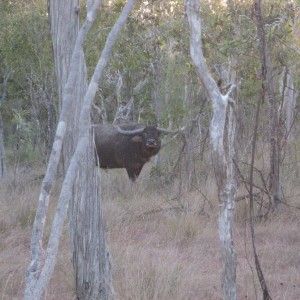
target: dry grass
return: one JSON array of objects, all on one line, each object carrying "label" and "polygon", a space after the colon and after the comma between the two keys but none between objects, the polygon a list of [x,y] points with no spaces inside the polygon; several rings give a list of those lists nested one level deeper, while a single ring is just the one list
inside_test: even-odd
[{"label": "dry grass", "polygon": [[[24,276],[29,263],[30,255],[30,249],[31,229],[35,215],[35,210],[40,188],[42,169],[21,169],[16,175],[10,174],[4,179],[0,181],[0,300],[23,299],[24,287]],[[71,261],[71,254],[69,253],[67,235],[65,235],[61,243],[61,251],[59,255],[54,278],[50,283],[46,295],[45,299],[51,300],[58,299],[74,299],[74,290],[73,275]],[[46,239],[49,235],[50,229],[48,224],[45,230]],[[50,212],[54,210],[55,202],[50,205]]]},{"label": "dry grass", "polygon": [[[129,183],[124,170],[102,172],[103,198],[108,240],[112,256],[113,278],[116,299],[140,300],[145,299],[221,299],[220,276],[220,260],[218,238],[218,206],[214,192],[214,187],[208,183],[201,188],[207,199],[197,192],[181,193],[178,199],[179,191],[175,182],[167,185],[161,181],[148,178],[149,170],[144,170],[141,177],[136,184]],[[37,176],[38,170],[26,170],[15,177],[11,175],[0,183],[0,299],[22,299],[24,287],[24,276],[29,260],[31,227],[39,189],[40,180]],[[286,208],[278,215],[270,215],[266,221],[255,224],[257,249],[267,283],[273,299],[281,299],[295,300],[300,298],[300,233],[299,211]],[[250,232],[246,222],[245,201],[237,204],[237,216],[234,230],[235,242],[238,263],[237,276],[239,299],[261,299],[260,287],[256,277],[250,240]],[[54,276],[48,288],[45,299],[75,299],[72,267],[67,233],[61,243],[58,261]],[[298,199],[293,198],[293,204],[298,203]],[[294,188],[293,195],[297,194],[298,190]]]}]

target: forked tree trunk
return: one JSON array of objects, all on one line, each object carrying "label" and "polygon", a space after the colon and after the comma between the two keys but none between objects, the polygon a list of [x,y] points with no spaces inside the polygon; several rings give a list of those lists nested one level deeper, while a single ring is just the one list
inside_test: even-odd
[{"label": "forked tree trunk", "polygon": [[[127,20],[129,14],[134,6],[135,0],[129,0],[125,5],[120,16],[110,32],[84,97],[78,121],[78,141],[68,167],[62,186],[46,251],[43,248],[43,232],[50,195],[57,171],[58,164],[67,127],[73,127],[71,121],[71,105],[73,98],[73,92],[76,88],[78,77],[83,78],[85,74],[79,73],[81,66],[85,66],[84,61],[81,57],[83,43],[96,17],[101,0],[88,0],[87,17],[78,34],[71,59],[69,64],[68,77],[63,93],[63,101],[55,138],[46,173],[41,188],[36,216],[33,228],[31,244],[31,261],[26,274],[25,300],[35,300],[41,298],[53,273],[57,257],[59,242],[68,208],[71,202],[70,215],[75,216],[82,221],[83,226],[77,225],[74,218],[70,216],[71,230],[71,236],[74,243],[74,260],[76,276],[78,299],[109,299],[112,295],[112,289],[110,285],[110,270],[109,257],[103,229],[101,205],[101,198],[95,199],[99,192],[95,173],[88,174],[95,165],[93,159],[93,143],[90,132],[90,114],[93,101],[101,78],[113,47],[122,28]],[[72,202],[77,175],[78,181],[77,194],[82,198],[74,198],[77,202]],[[85,162],[85,158],[89,162],[80,170],[80,165]],[[79,81],[79,86],[84,87],[85,81]],[[86,183],[91,184],[95,189],[85,186]],[[75,13],[78,14],[78,6],[75,6]],[[79,215],[83,212],[89,212],[83,216]],[[52,4],[64,4],[58,1]],[[89,206],[86,210],[85,205]]]},{"label": "forked tree trunk", "polygon": [[235,205],[235,186],[233,170],[232,150],[228,150],[228,155],[226,155],[223,142],[227,142],[226,149],[232,149],[235,129],[234,120],[229,121],[228,132],[228,137],[224,139],[224,133],[227,105],[229,101],[229,96],[234,88],[233,85],[225,96],[221,94],[216,83],[211,76],[209,72],[202,52],[201,35],[201,23],[199,11],[200,9],[200,0],[186,0],[186,9],[190,31],[190,53],[200,79],[212,104],[213,111],[213,115],[210,126],[211,152],[217,186],[220,206],[219,223],[219,233],[222,262],[222,277],[221,277],[223,292],[223,299],[228,300],[233,300],[237,299],[236,277],[236,258],[234,248],[232,230]]},{"label": "forked tree trunk", "polygon": [[[111,292],[110,288],[111,284],[109,252],[106,241],[102,216],[100,183],[95,166],[94,150],[92,133],[90,133],[88,147],[77,172],[77,177],[74,185],[72,197],[69,206],[69,218],[70,232],[73,255],[73,264],[75,273],[76,291],[78,299],[107,299]],[[79,29],[79,17],[78,10],[80,5],[78,0],[67,1],[51,0],[50,6],[51,29],[53,44],[55,63],[60,100],[62,102],[65,84],[67,80],[70,61]],[[72,104],[69,108],[72,118],[69,122],[73,125],[68,127],[63,147],[63,158],[66,169],[74,152],[76,146],[78,142],[79,124],[79,118],[82,107],[82,103],[87,90],[87,74],[85,60],[82,50],[78,62],[76,86],[73,92],[73,99]]]},{"label": "forked tree trunk", "polygon": [[[75,265],[75,269],[84,270],[83,280],[87,279],[85,287],[81,294],[89,296],[96,295],[93,299],[107,299],[111,293],[110,286],[110,280],[109,257],[103,249],[107,250],[102,223],[101,204],[101,199],[94,196],[99,194],[97,178],[93,156],[93,150],[91,134],[89,134],[89,114],[97,86],[111,50],[113,42],[101,59],[101,69],[94,80],[85,95],[83,104],[76,102],[82,109],[80,113],[79,122],[76,120],[80,137],[65,176],[52,225],[47,250],[43,250],[43,233],[50,195],[57,171],[58,163],[61,156],[62,144],[65,138],[67,128],[71,127],[76,130],[72,123],[72,100],[74,100],[74,91],[81,92],[86,90],[86,79],[85,64],[82,54],[82,45],[95,19],[101,0],[94,0],[89,6],[87,17],[79,32],[72,50],[72,57],[68,56],[68,61],[63,63],[64,67],[69,63],[66,74],[67,78],[63,78],[65,85],[60,96],[63,100],[54,142],[44,180],[41,187],[35,221],[33,227],[31,246],[31,261],[26,274],[25,300],[41,299],[53,272],[57,256],[59,242],[68,208],[73,199],[77,200],[72,190],[78,174],[80,164],[85,158],[89,161],[84,170],[89,176],[84,173],[80,173],[90,186],[84,186],[86,193],[77,193],[82,197],[75,203],[83,208],[86,200],[89,206],[87,210],[93,212],[85,223],[86,228],[92,223],[98,226],[97,234],[89,239],[81,235],[81,240],[84,246],[92,239],[93,243],[89,245],[88,250],[96,254],[96,261],[95,255],[85,252],[78,244],[74,245],[74,251],[80,256],[84,257],[81,265]],[[75,5],[75,1],[66,3],[56,0],[49,2],[53,15],[53,21],[54,43],[60,44],[64,37],[70,37],[71,41],[67,39],[59,54],[61,59],[64,54],[69,55],[68,41],[72,44],[72,29],[68,28],[68,24],[75,26],[78,22],[78,6]],[[72,19],[69,24],[67,17],[72,15],[76,15],[77,23]],[[76,228],[72,228],[73,237],[79,233]],[[95,228],[89,228],[88,232],[95,232]],[[103,281],[108,284],[103,285]],[[67,18],[58,18],[62,16]],[[72,225],[76,223],[71,221]],[[65,35],[66,31],[69,35]]]}]

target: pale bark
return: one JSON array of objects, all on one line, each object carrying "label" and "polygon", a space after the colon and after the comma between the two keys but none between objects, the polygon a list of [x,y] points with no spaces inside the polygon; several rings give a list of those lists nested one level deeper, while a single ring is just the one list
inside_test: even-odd
[{"label": "pale bark", "polygon": [[294,140],[294,135],[292,129],[294,122],[295,117],[294,113],[296,104],[296,100],[299,94],[294,85],[293,78],[288,69],[285,67],[280,78],[279,83],[279,88],[282,100],[279,110],[280,114],[281,126],[281,132],[283,136],[283,141],[290,141]]},{"label": "pale bark", "polygon": [[127,103],[123,100],[121,98],[122,78],[121,74],[120,76],[119,74],[118,82],[116,86],[116,90],[117,100],[118,105],[116,113],[114,119],[112,123],[115,124],[125,123],[128,122],[133,121],[132,117],[134,114],[134,107],[135,99],[134,95],[136,95],[140,93],[148,81],[148,78],[139,81],[135,87],[133,88],[133,92],[130,96],[130,100]]},{"label": "pale bark", "polygon": [[0,111],[0,178],[5,176],[6,172],[5,154],[4,142],[3,125],[3,121],[2,116]]},{"label": "pale bark", "polygon": [[10,71],[9,71],[5,73],[4,76],[2,84],[2,88],[0,100],[0,178],[5,176],[6,171],[5,156],[4,140],[3,129],[3,121],[1,111],[2,106],[4,101],[6,97],[7,91],[7,82],[9,78],[10,74]]},{"label": "pale bark", "polygon": [[54,95],[51,93],[48,100],[47,105],[48,122],[47,127],[47,147],[48,147],[47,155],[48,157],[48,153],[51,151],[51,147],[53,143],[55,135],[56,118],[57,114],[56,115],[55,100]]},{"label": "pale bark", "polygon": [[171,130],[173,129],[173,125],[174,121],[173,115],[170,109],[172,103],[170,95],[170,91],[172,91],[173,87],[172,76],[174,71],[173,68],[174,64],[175,66],[175,61],[174,46],[176,42],[175,42],[174,38],[172,38],[168,41],[167,48],[167,55],[168,53],[166,70],[165,89],[165,101],[167,109],[168,119],[169,124],[168,125],[168,129]]},{"label": "pale bark", "polygon": [[129,122],[131,112],[132,112],[134,100],[132,97],[126,104],[121,104],[119,105],[114,118],[113,124],[119,124],[125,122]]},{"label": "pale bark", "polygon": [[[225,153],[223,141],[226,116],[226,110],[229,100],[229,96],[235,87],[234,84],[225,96],[221,94],[216,83],[211,76],[209,72],[202,52],[201,35],[201,22],[199,13],[200,5],[200,0],[186,0],[186,9],[190,31],[190,53],[200,79],[204,87],[208,97],[212,104],[213,112],[210,128],[211,151],[216,181],[218,189],[218,194],[220,206],[219,223],[219,233],[222,262],[222,277],[221,277],[223,292],[223,299],[230,300],[237,299],[236,276],[236,258],[234,248],[232,231],[235,203],[235,185],[233,181],[233,172],[231,152],[227,159]],[[230,137],[227,140],[228,143],[233,143],[235,126],[229,122],[229,129],[231,129]]]},{"label": "pale bark", "polygon": [[[90,133],[88,137],[89,141],[87,148],[81,158],[78,169],[69,205],[69,224],[73,257],[72,263],[74,267],[77,299],[107,299],[111,293],[111,282],[109,253],[106,241],[104,227],[103,223],[100,184],[95,166],[94,151],[92,134]],[[78,13],[69,14],[71,12],[65,10],[65,3],[58,1],[52,1],[54,7],[50,7],[50,12],[52,28],[53,40],[53,44],[54,52],[58,54],[55,58],[57,74],[68,75],[69,66],[67,65],[73,49],[79,25],[79,18]],[[73,99],[72,104],[69,108],[69,112],[72,116],[68,123],[73,125],[68,127],[63,147],[65,168],[67,167],[75,149],[77,143],[81,125],[79,118],[82,107],[82,102],[87,91],[87,73],[84,55],[81,50],[78,62],[76,85],[73,91]],[[88,16],[91,12],[93,3],[88,2]],[[76,26],[70,30],[66,30],[66,24],[72,24]],[[62,78],[62,80],[58,79],[58,86],[63,89],[62,85],[65,78]],[[75,7],[77,13],[79,2],[75,0],[72,6]],[[58,43],[56,39],[60,39],[67,42]],[[57,11],[62,12],[57,15]]]},{"label": "pale bark", "polygon": [[[63,184],[55,216],[53,221],[51,234],[49,240],[44,268],[41,273],[39,268],[37,273],[37,265],[40,261],[40,257],[34,252],[33,259],[27,274],[26,299],[39,299],[44,291],[53,271],[55,265],[59,241],[62,231],[65,217],[67,212],[69,202],[72,196],[75,179],[78,172],[79,165],[87,151],[90,140],[89,130],[90,128],[90,111],[93,100],[98,87],[98,83],[102,75],[115,42],[122,27],[125,23],[129,14],[133,7],[135,0],[130,0],[124,7],[121,15],[108,36],[107,40],[96,68],[84,99],[79,119],[79,127],[80,129],[78,142],[74,154],[71,159]],[[109,299],[111,292],[108,282],[100,283],[100,289],[97,285],[98,293],[96,299]],[[49,199],[49,191],[52,185],[46,185],[47,189],[42,189],[42,195],[45,199]],[[104,270],[100,270],[101,274],[109,272],[109,267]],[[92,20],[92,13],[88,11],[88,20]],[[35,224],[34,233],[35,236],[35,230],[41,230],[42,225],[36,228]],[[34,244],[33,250],[42,250]],[[67,83],[72,77],[72,72],[70,71]],[[102,252],[99,254],[105,256],[108,252]],[[93,295],[82,295],[85,297],[93,297]],[[107,251],[106,246],[102,245],[105,249],[99,250]],[[97,211],[101,213],[100,204]],[[62,113],[66,104],[63,103]],[[102,259],[108,260],[108,256]],[[71,91],[66,88],[65,92]],[[65,129],[65,122],[62,124]],[[71,67],[73,61],[71,58]],[[38,233],[38,237],[42,236]],[[90,282],[91,286],[94,283]],[[57,161],[55,166],[57,168]],[[106,290],[102,289],[104,286]],[[78,36],[80,37],[80,31]],[[41,241],[39,238],[37,241]]]},{"label": "pale bark", "polygon": [[[98,87],[98,84],[103,74],[104,69],[107,63],[113,47],[120,32],[126,21],[128,16],[132,9],[135,3],[135,0],[129,0],[124,7],[120,16],[109,34],[101,55],[96,67],[83,102],[79,120],[79,140],[70,164],[70,167],[76,166],[81,157],[86,153],[89,141],[88,137],[89,135],[90,123],[89,123],[91,107]],[[98,276],[92,276],[92,278],[79,269],[77,269],[81,272],[76,274],[77,283],[81,286],[79,294],[80,299],[109,299],[112,295],[112,289],[110,283],[110,264],[104,263],[101,269],[96,271],[99,272],[100,282],[94,282],[94,279]],[[89,250],[87,242],[86,246],[80,254],[83,256],[73,258],[80,264],[88,254],[91,256],[90,263],[98,259],[109,262],[109,253],[107,249],[107,245],[102,243],[97,244],[101,247],[99,254],[97,247]],[[105,235],[103,231],[98,232],[99,237],[91,235],[94,231],[95,235],[98,228],[97,224],[90,227],[89,233],[90,241],[96,238],[100,238]],[[78,206],[79,212],[85,204],[82,201],[80,206]],[[102,216],[101,205],[99,205],[98,210]],[[81,236],[81,241],[85,241],[85,236]],[[93,288],[92,284],[97,284],[96,288]],[[101,255],[100,259],[98,255]]]},{"label": "pale bark", "polygon": [[83,107],[81,112],[80,119],[82,122],[80,127],[81,133],[86,133],[89,129],[88,121],[89,119],[89,112],[95,95],[98,87],[98,83],[102,77],[104,69],[107,63],[113,47],[120,32],[126,21],[128,16],[134,5],[136,0],[129,0],[125,5],[120,16],[109,34],[106,43],[104,47],[100,58],[98,62],[93,75],[90,82],[87,93],[84,100]]},{"label": "pale bark", "polygon": [[[48,267],[48,271],[44,268],[42,277],[41,270],[41,266],[45,258],[45,252],[42,245],[43,232],[45,223],[49,200],[49,194],[54,182],[61,153],[62,145],[66,132],[66,128],[71,116],[69,108],[72,102],[73,91],[76,85],[77,70],[79,58],[82,51],[82,46],[88,32],[96,16],[100,2],[101,1],[96,1],[93,8],[93,12],[88,15],[86,20],[77,37],[72,56],[70,60],[69,71],[70,76],[64,77],[65,87],[65,92],[60,91],[59,96],[63,98],[59,121],[56,132],[55,138],[52,149],[45,176],[41,188],[35,220],[33,228],[31,244],[31,262],[26,273],[26,278],[25,299],[39,299],[46,288],[46,284],[50,278],[55,262],[55,257],[52,261],[53,267]],[[55,253],[55,244],[49,243],[47,254]],[[54,225],[54,234],[57,240],[59,239],[60,233]],[[71,6],[69,11],[74,13],[74,6]],[[58,211],[58,215],[62,218],[65,216]],[[53,257],[50,254],[47,258]],[[54,4],[51,0],[50,5]],[[67,76],[65,73],[63,76]],[[63,225],[63,220],[61,221]]]}]

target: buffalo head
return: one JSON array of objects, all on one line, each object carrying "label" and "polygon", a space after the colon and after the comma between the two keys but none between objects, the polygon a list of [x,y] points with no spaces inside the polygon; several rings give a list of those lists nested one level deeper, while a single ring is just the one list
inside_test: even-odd
[{"label": "buffalo head", "polygon": [[125,130],[117,126],[115,126],[119,134],[131,137],[131,141],[134,143],[141,143],[141,149],[143,153],[148,154],[151,156],[157,154],[160,149],[161,145],[160,138],[159,139],[160,131],[156,127],[152,126],[147,126],[143,127],[133,130]]}]

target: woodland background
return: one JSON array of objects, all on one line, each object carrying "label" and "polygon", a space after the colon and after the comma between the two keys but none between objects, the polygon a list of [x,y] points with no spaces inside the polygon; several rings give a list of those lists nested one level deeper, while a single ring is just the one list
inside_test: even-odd
[{"label": "woodland background", "polygon": [[[116,45],[97,94],[92,115],[94,123],[113,122],[119,108],[130,107],[125,112],[130,120],[151,124],[175,130],[183,127],[187,129],[173,138],[167,137],[158,162],[154,160],[145,167],[137,183],[131,185],[125,171],[102,172],[102,189],[106,227],[112,258],[113,284],[118,299],[220,299],[220,262],[217,233],[218,203],[209,149],[209,122],[211,115],[211,107],[199,82],[189,54],[189,35],[183,1],[142,1],[134,10]],[[0,76],[1,82],[0,125],[1,166],[0,197],[0,294],[3,299],[21,299],[24,291],[24,275],[29,259],[30,237],[39,189],[52,144],[59,110],[47,7],[45,1],[1,1],[0,20]],[[255,220],[257,249],[272,299],[298,299],[300,294],[299,214],[300,200],[299,98],[300,13],[297,1],[272,0],[262,2],[266,39],[271,59],[278,117],[278,134],[281,204],[274,210],[269,183],[269,114],[267,98],[263,101],[258,122],[257,150],[255,158]],[[239,298],[260,299],[260,289],[255,275],[249,228],[249,207],[247,191],[257,101],[262,101],[260,94],[261,85],[259,47],[252,1],[202,1],[201,15],[203,51],[212,74],[222,90],[226,91],[226,72],[233,67],[238,75],[238,83],[236,109],[237,123],[236,164],[239,187],[237,201],[234,233],[238,264],[237,278]],[[123,1],[105,2],[85,44],[85,53],[89,71],[93,69],[108,34],[123,6]],[[55,273],[47,292],[46,299],[74,299],[74,284],[68,233],[66,228]],[[49,206],[54,210],[55,202]],[[81,13],[85,14],[83,5]]]}]

